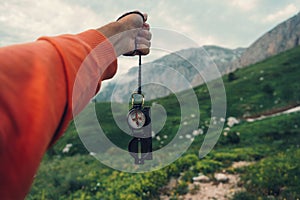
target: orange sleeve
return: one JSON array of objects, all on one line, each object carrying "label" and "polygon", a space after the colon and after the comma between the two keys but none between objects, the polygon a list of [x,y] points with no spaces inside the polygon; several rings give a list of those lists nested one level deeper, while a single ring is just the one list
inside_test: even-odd
[{"label": "orange sleeve", "polygon": [[[54,37],[43,37],[36,41],[31,43],[11,46],[0,48],[0,195],[1,199],[24,199],[30,187],[41,160],[48,147],[61,136],[73,116],[82,110],[96,92],[102,80],[110,78],[116,73],[117,66],[116,57],[113,47],[105,37],[95,30],[91,30],[75,35],[65,35]],[[79,83],[75,88],[73,87],[75,82]],[[74,90],[78,91],[74,94]]]}]

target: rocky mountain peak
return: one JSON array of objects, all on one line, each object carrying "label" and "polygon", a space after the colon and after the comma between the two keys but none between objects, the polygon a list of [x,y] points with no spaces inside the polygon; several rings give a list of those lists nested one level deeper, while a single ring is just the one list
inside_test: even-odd
[{"label": "rocky mountain peak", "polygon": [[278,54],[287,50],[295,47],[300,45],[300,11],[298,14],[291,18],[281,23],[271,30],[269,31],[257,40],[251,45],[246,50],[242,55],[238,63],[242,67],[247,66],[258,62],[263,60],[267,58]]}]

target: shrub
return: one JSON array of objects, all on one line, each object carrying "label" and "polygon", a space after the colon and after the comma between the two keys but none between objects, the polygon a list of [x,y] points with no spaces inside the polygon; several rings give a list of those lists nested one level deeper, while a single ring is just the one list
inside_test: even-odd
[{"label": "shrub", "polygon": [[235,193],[232,199],[233,200],[249,200],[258,199],[255,197],[256,196],[252,194],[244,191],[236,193]]},{"label": "shrub", "polygon": [[187,194],[188,192],[188,186],[187,182],[182,181],[181,180],[175,189],[175,193],[181,195]]},{"label": "shrub", "polygon": [[[300,153],[300,149],[295,150],[291,150],[288,154],[284,153],[280,153],[272,157],[261,160],[258,164],[249,167],[247,173],[243,177],[247,191],[255,194],[263,196],[272,195],[276,197],[284,195],[284,197],[291,195],[295,196],[295,194],[291,194],[288,192],[289,190],[294,191],[300,191],[300,171],[299,173],[300,163],[299,159]],[[300,192],[298,194],[299,197]]]},{"label": "shrub", "polygon": [[222,163],[214,160],[207,159],[203,159],[203,160],[198,161],[195,166],[194,170],[198,172],[198,173],[202,172],[200,173],[206,174],[213,173],[220,169],[223,165]]},{"label": "shrub", "polygon": [[224,132],[223,135],[222,134],[219,140],[219,143],[223,145],[232,144],[238,144],[240,141],[240,134],[239,132],[235,132],[232,131],[228,132]]},{"label": "shrub", "polygon": [[231,71],[228,75],[228,81],[231,82],[237,79],[236,75],[232,72]]},{"label": "shrub", "polygon": [[186,155],[178,159],[175,164],[177,165],[181,172],[189,169],[191,166],[195,165],[195,164],[199,159],[197,155],[193,154],[189,154],[187,155]]},{"label": "shrub", "polygon": [[188,182],[192,182],[192,178],[196,176],[197,174],[197,173],[191,170],[187,170],[189,171],[184,172],[183,176],[181,178],[182,180]]}]

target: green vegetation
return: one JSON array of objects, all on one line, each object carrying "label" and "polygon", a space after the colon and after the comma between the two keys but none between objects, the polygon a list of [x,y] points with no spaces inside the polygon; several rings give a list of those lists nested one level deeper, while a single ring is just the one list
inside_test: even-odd
[{"label": "green vegetation", "polygon": [[[240,173],[242,177],[241,183],[246,190],[235,195],[232,199],[295,199],[300,198],[300,113],[286,114],[253,122],[247,122],[244,118],[261,114],[271,113],[300,104],[300,86],[298,78],[300,73],[300,48],[295,48],[265,61],[249,67],[235,71],[231,78],[227,76],[223,77],[227,94],[227,118],[233,116],[240,119],[240,123],[224,130],[215,149],[202,159],[198,159],[198,151],[205,135],[198,135],[186,153],[176,161],[163,169],[152,172],[139,174],[133,174],[116,171],[105,166],[88,154],[77,135],[75,127],[72,123],[64,136],[47,153],[43,160],[30,193],[27,197],[28,200],[39,199],[76,199],[80,200],[105,199],[137,200],[142,199],[159,199],[159,195],[167,195],[172,199],[177,199],[182,195],[188,192],[188,184],[192,182],[192,178],[201,173],[211,177],[215,172],[226,171],[232,173]],[[154,139],[154,148],[159,150],[163,139],[164,145],[171,141],[178,129],[180,122],[180,108],[174,95],[155,100],[155,102],[163,106],[168,114],[168,118],[164,127],[159,134],[161,141]],[[130,138],[119,129],[113,122],[109,103],[96,104],[97,113],[102,128],[110,140],[120,147],[125,148]],[[201,116],[199,127],[205,133],[210,120],[210,98],[206,86],[200,86],[194,89],[198,97]],[[237,169],[230,167],[234,161],[253,161],[253,165]],[[174,188],[165,187],[173,177],[179,180]],[[62,152],[67,144],[72,144],[68,152]],[[108,112],[105,118],[101,115]],[[202,188],[195,188],[192,192]],[[127,104],[124,109],[128,108]]]}]

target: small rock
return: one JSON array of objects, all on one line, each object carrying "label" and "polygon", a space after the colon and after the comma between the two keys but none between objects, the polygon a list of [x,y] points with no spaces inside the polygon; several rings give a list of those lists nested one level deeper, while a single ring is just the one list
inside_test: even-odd
[{"label": "small rock", "polygon": [[247,166],[248,166],[254,163],[254,162],[240,161],[238,162],[233,162],[232,166],[235,170],[237,168],[241,168]]},{"label": "small rock", "polygon": [[217,182],[226,183],[230,180],[229,179],[227,175],[222,173],[217,173],[214,175],[214,179],[215,178]]},{"label": "small rock", "polygon": [[168,185],[166,186],[170,189],[175,188],[177,184],[177,180],[175,178],[171,178]]},{"label": "small rock", "polygon": [[201,175],[197,177],[193,177],[193,181],[195,182],[199,182],[206,183],[210,181],[209,177],[208,177],[204,175]]}]

